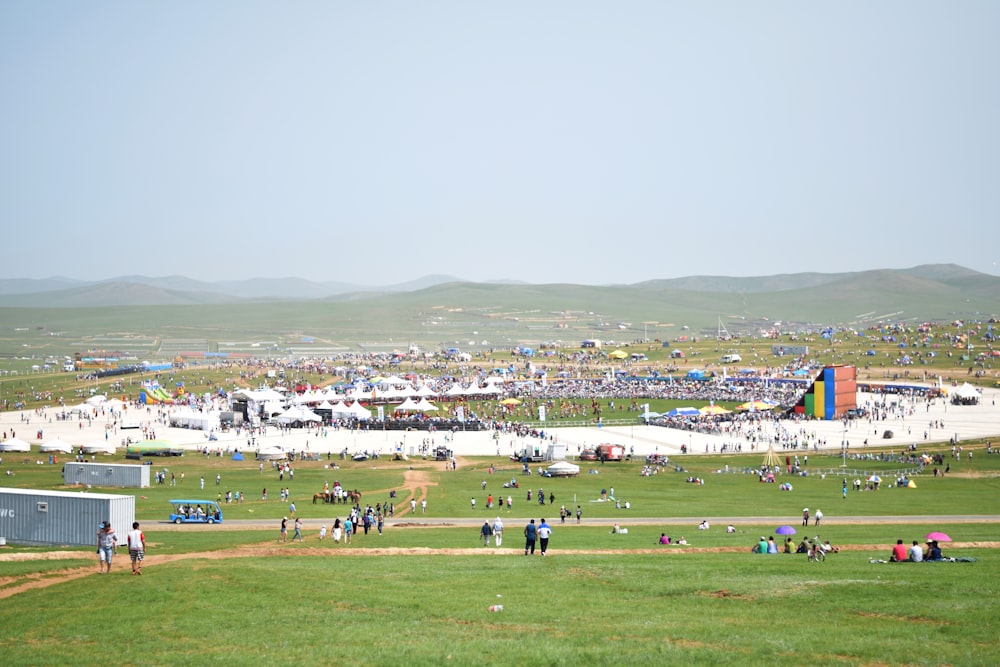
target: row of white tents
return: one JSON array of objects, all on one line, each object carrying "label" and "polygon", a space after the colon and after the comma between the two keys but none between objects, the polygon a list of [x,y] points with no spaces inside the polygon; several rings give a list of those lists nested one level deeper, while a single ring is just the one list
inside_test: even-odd
[{"label": "row of white tents", "polygon": [[[372,417],[372,412],[356,401],[348,405],[339,401],[333,403],[323,402],[311,408],[303,404],[293,404],[279,412],[271,413],[275,421],[284,424],[318,422],[322,421],[322,417],[312,410],[329,411],[333,419],[350,419],[367,420]],[[415,401],[411,398],[407,399],[393,408],[394,412],[418,412],[423,413],[436,411],[439,409],[425,398]],[[265,410],[269,410],[269,404],[265,404]]]},{"label": "row of white tents", "polygon": [[476,396],[496,396],[503,393],[503,388],[498,385],[499,380],[492,382],[488,381],[484,387],[475,383],[465,386],[459,383],[454,383],[444,391],[439,392],[426,385],[415,387],[407,381],[396,378],[385,378],[370,388],[361,383],[341,387],[339,391],[329,388],[322,390],[310,390],[287,399],[282,393],[270,388],[254,390],[242,389],[234,393],[234,399],[248,400],[263,404],[272,403],[284,404],[288,402],[295,404],[314,405],[362,400],[375,400],[387,402],[409,399],[428,399],[436,397],[454,398]]},{"label": "row of white tents", "polygon": [[[39,445],[38,452],[43,453],[62,453],[69,454],[80,449],[70,443],[55,439]],[[29,453],[31,444],[18,438],[10,438],[0,443],[0,452],[21,453]],[[99,440],[82,446],[83,452],[87,454],[113,454],[117,451],[114,444],[104,440]]]}]

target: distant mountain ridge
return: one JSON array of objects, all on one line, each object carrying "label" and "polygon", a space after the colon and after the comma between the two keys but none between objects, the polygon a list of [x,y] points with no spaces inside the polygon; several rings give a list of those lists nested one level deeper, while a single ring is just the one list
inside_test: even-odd
[{"label": "distant mountain ridge", "polygon": [[951,264],[841,273],[805,273],[750,277],[698,276],[646,281],[630,285],[525,284],[512,281],[469,282],[447,275],[428,275],[413,281],[380,287],[338,282],[318,282],[292,277],[243,279],[207,282],[176,275],[159,277],[127,276],[98,281],[81,281],[63,277],[40,279],[0,279],[0,308],[79,308],[129,306],[169,306],[293,302],[325,304],[348,303],[399,313],[418,305],[428,309],[442,306],[473,310],[488,307],[509,312],[534,308],[542,312],[623,310],[622,319],[649,318],[642,314],[650,309],[702,314],[703,318],[715,320],[719,314],[744,317],[801,318],[841,321],[866,312],[893,313],[899,311],[970,312],[994,315],[1000,312],[1000,278]]}]

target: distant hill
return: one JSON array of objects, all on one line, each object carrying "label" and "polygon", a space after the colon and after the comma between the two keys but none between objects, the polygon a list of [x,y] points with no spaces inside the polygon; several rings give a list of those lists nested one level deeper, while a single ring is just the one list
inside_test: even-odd
[{"label": "distant hill", "polygon": [[[409,331],[419,331],[421,336],[460,337],[480,336],[476,331],[492,331],[527,339],[558,337],[560,330],[619,333],[619,337],[643,337],[665,323],[711,328],[721,321],[732,324],[774,321],[809,323],[866,323],[880,318],[921,319],[973,318],[984,319],[1000,314],[1000,278],[952,265],[930,265],[904,269],[888,269],[838,274],[806,273],[743,278],[710,276],[648,281],[632,285],[597,286],[568,284],[474,283],[436,274],[410,282],[380,287],[314,282],[297,278],[257,278],[236,281],[202,282],[179,276],[153,278],[131,275],[120,280],[85,283],[62,278],[34,281],[0,280],[0,308],[76,309],[149,306],[167,308],[177,323],[190,315],[182,307],[191,305],[193,322],[225,318],[234,323],[253,320],[254,326],[266,328],[269,318],[280,312],[286,326],[295,330],[320,330],[349,325],[358,336],[379,336],[391,326],[396,335],[405,337]],[[262,321],[246,314],[249,305],[258,310],[263,303]],[[123,324],[128,321],[128,312],[120,312]],[[201,306],[213,306],[211,311],[201,313]]]},{"label": "distant hill", "polygon": [[[383,287],[374,287],[342,282],[317,282],[294,277],[271,278],[261,277],[247,279],[210,282],[200,281],[177,275],[157,277],[129,275],[98,281],[82,281],[65,278],[31,279],[0,279],[0,306],[75,307],[118,305],[142,305],[195,304],[213,302],[237,303],[250,300],[307,300],[362,293],[407,292],[423,289],[441,283],[458,281],[452,276],[430,275],[416,280]],[[107,303],[117,294],[123,300],[118,303]],[[129,284],[135,289],[125,289]]]}]

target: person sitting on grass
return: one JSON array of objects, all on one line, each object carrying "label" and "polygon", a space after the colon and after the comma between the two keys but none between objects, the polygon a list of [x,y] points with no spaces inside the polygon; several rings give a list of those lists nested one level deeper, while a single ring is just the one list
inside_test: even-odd
[{"label": "person sitting on grass", "polygon": [[905,562],[908,558],[907,550],[902,539],[898,539],[896,544],[893,548],[890,558],[890,562]]},{"label": "person sitting on grass", "polygon": [[663,545],[669,545],[670,543],[670,538],[663,533],[661,533],[661,535],[658,541],[658,544]]}]

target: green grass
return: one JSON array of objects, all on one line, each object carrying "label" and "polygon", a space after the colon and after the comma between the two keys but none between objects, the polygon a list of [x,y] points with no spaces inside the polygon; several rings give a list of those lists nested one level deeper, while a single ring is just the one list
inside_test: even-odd
[{"label": "green grass", "polygon": [[[801,558],[702,553],[696,557],[555,554],[547,558],[454,556],[251,558],[183,561],[151,568],[140,578],[118,573],[105,578],[87,577],[7,599],[0,614],[7,639],[0,640],[7,664],[105,664],[110,654],[121,664],[199,665],[221,661],[234,665],[327,663],[368,665],[409,664],[664,664],[670,662],[743,665],[749,661],[790,662],[807,655],[815,662],[855,665],[883,663],[989,665],[996,662],[995,627],[991,626],[1000,560],[991,550],[973,564],[872,565],[864,553],[843,553],[818,565]],[[503,612],[488,612],[493,604],[503,604]]]},{"label": "green grass", "polygon": [[[81,557],[60,561],[0,561],[0,594],[39,579],[44,584],[70,570],[89,575],[17,593],[0,604],[5,664],[95,664],[107,662],[152,665],[352,663],[360,665],[519,664],[745,664],[749,661],[792,662],[808,655],[813,662],[864,665],[884,663],[990,665],[1000,659],[993,618],[1000,571],[1000,549],[944,545],[947,556],[976,558],[976,563],[874,564],[897,538],[909,542],[933,530],[946,530],[957,543],[1000,542],[998,523],[974,520],[946,525],[908,520],[907,516],[1000,514],[1000,457],[977,456],[973,475],[920,476],[917,490],[891,489],[840,496],[840,478],[795,477],[789,494],[750,475],[713,473],[756,465],[762,456],[685,458],[689,472],[640,477],[638,462],[600,466],[600,474],[560,480],[521,477],[513,512],[503,511],[507,552],[481,547],[477,521],[498,514],[468,507],[471,493],[483,501],[482,479],[494,490],[521,466],[488,458],[472,459],[470,468],[445,473],[440,463],[409,462],[430,475],[429,518],[462,518],[463,526],[388,527],[384,535],[356,536],[352,550],[317,540],[318,524],[344,512],[343,506],[315,505],[305,499],[327,479],[363,489],[367,501],[386,499],[390,488],[401,489],[407,464],[342,462],[341,470],[323,469],[324,463],[297,462],[292,494],[305,521],[305,542],[277,546],[277,519],[287,511],[286,503],[258,501],[262,478],[255,463],[194,456],[154,461],[185,473],[184,487],[156,486],[136,492],[138,512],[150,546],[143,578],[128,576],[128,556],[119,554],[112,576],[99,576],[90,548],[71,549]],[[244,488],[252,503],[225,506],[226,519],[264,518],[266,528],[164,525],[168,498],[196,494],[198,476],[206,475],[206,496],[214,497],[216,471],[223,475],[222,488]],[[772,535],[776,524],[743,519],[731,535],[718,520],[708,532],[695,529],[696,518],[776,517],[800,530],[795,539],[817,534],[846,549],[818,565],[799,555],[755,556],[749,549],[760,534]],[[557,505],[576,494],[585,510],[583,523],[561,525],[551,507],[525,503],[526,485],[554,490]],[[546,516],[555,527],[549,557],[524,558],[520,530],[528,517]],[[57,489],[60,467],[28,465],[0,483]],[[634,506],[628,511],[592,501],[611,485]],[[826,516],[820,528],[799,526],[802,506],[821,507]],[[623,535],[611,534],[607,523],[624,518],[646,518]],[[655,545],[660,532],[688,538],[690,548]],[[857,523],[849,516],[889,516],[885,523]],[[270,469],[264,475],[272,495],[280,485]],[[688,474],[706,477],[704,487],[683,482]],[[836,464],[834,457],[810,457],[810,465]],[[14,546],[0,553],[45,551]],[[448,553],[448,549],[474,549],[478,554]],[[409,554],[386,553],[385,549],[418,550]],[[489,613],[492,604],[503,604],[504,612]],[[490,462],[502,467],[489,476]]]},{"label": "green grass", "polygon": [[[135,493],[139,521],[163,521],[171,509],[167,500],[175,498],[202,498],[214,500],[219,493],[243,491],[246,503],[223,505],[224,519],[274,519],[288,513],[288,504],[277,500],[280,486],[289,487],[300,515],[306,518],[336,516],[344,505],[312,504],[312,495],[322,490],[324,482],[339,481],[345,488],[362,490],[364,503],[388,502],[390,490],[397,490],[396,511],[407,509],[409,497],[403,488],[407,467],[428,473],[428,517],[483,517],[488,493],[514,498],[513,518],[545,516],[556,519],[560,505],[582,507],[586,518],[614,519],[627,513],[610,502],[597,502],[602,489],[613,490],[619,499],[630,503],[629,515],[655,517],[705,517],[785,516],[795,522],[803,507],[821,508],[831,522],[839,515],[1000,514],[1000,456],[988,456],[980,449],[971,466],[966,461],[954,462],[952,475],[935,478],[928,471],[914,478],[918,489],[895,489],[885,471],[897,470],[901,464],[864,461],[863,469],[884,474],[883,488],[876,492],[849,492],[847,500],[841,498],[841,475],[778,478],[793,483],[793,492],[778,491],[778,484],[761,484],[756,475],[738,473],[759,465],[764,455],[674,457],[686,472],[667,471],[648,477],[640,476],[641,462],[583,464],[580,477],[556,479],[521,475],[521,465],[496,457],[471,458],[469,467],[445,473],[442,464],[418,459],[407,462],[377,461],[360,462],[332,460],[342,468],[327,469],[328,462],[294,462],[295,480],[282,479],[267,465],[262,475],[256,461],[233,462],[227,457],[208,457],[192,454],[177,458],[153,459],[153,472],[166,468],[182,481],[175,486],[154,484]],[[0,476],[0,486],[48,489],[62,489],[61,465],[34,465],[34,457],[29,464],[13,463],[14,477]],[[810,469],[839,469],[840,457],[814,455],[809,458]],[[538,488],[555,495],[555,505],[537,505]],[[501,488],[513,477],[520,481],[520,489]],[[689,476],[704,478],[704,486],[685,482]],[[266,485],[269,501],[261,502],[261,491]],[[98,488],[94,491],[117,493],[122,489]],[[200,491],[198,479],[205,476],[205,489]],[[477,509],[472,511],[470,498],[477,497]],[[526,502],[527,489],[532,489],[532,503]],[[222,484],[215,485],[216,474],[222,474]],[[491,464],[497,468],[492,476],[487,470]],[[121,457],[100,459],[124,461]],[[586,474],[591,468],[600,474]]]}]

